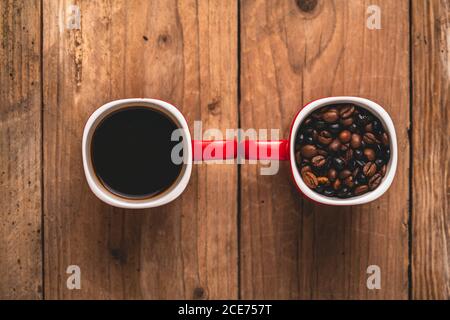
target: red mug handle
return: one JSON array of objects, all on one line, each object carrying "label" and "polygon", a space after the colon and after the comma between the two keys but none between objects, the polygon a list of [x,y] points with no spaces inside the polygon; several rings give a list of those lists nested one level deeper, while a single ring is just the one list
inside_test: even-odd
[{"label": "red mug handle", "polygon": [[216,160],[235,159],[237,156],[237,140],[192,140],[193,158],[194,161],[207,160]]},{"label": "red mug handle", "polygon": [[289,160],[289,140],[245,140],[244,142],[245,159],[254,160]]},{"label": "red mug handle", "polygon": [[[289,160],[289,140],[243,140],[245,159],[254,160]],[[235,159],[237,156],[237,140],[192,140],[193,156],[193,161],[206,160],[216,160]]]}]

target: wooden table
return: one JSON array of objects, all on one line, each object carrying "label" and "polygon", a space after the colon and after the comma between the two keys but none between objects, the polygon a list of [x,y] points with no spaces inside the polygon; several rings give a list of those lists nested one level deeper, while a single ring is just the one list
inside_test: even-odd
[{"label": "wooden table", "polygon": [[[135,299],[215,299],[219,298],[268,299],[450,299],[450,148],[450,0],[277,0],[222,1],[166,0],[136,1],[5,0],[0,2],[0,209],[0,297],[11,299]],[[151,97],[166,100],[181,108],[192,128],[194,120],[203,120],[203,128],[276,128],[286,137],[292,118],[303,104],[324,96],[353,95],[370,98],[386,108],[394,120],[399,141],[399,166],[393,186],[382,198],[368,205],[340,208],[317,205],[301,198],[290,181],[288,164],[283,162],[277,176],[261,176],[258,165],[196,165],[189,186],[178,200],[160,209],[133,211],[114,208],[99,201],[88,189],[81,164],[81,136],[85,121],[96,108],[111,100],[130,97]],[[69,290],[66,285],[70,264],[81,268],[81,290]],[[370,290],[366,285],[369,265],[381,267],[381,289]],[[382,29],[374,28],[379,8]]]}]

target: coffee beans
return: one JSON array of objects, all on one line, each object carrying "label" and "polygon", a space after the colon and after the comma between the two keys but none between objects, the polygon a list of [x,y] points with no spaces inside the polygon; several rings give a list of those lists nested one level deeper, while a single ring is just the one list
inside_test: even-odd
[{"label": "coffee beans", "polygon": [[381,183],[386,174],[390,156],[390,145],[389,136],[383,126],[381,121],[368,111],[358,106],[351,104],[342,104],[323,107],[315,111],[303,121],[295,138],[295,160],[303,180],[308,187],[319,193],[329,197],[348,198],[364,194],[377,188]]},{"label": "coffee beans", "polygon": [[303,180],[308,187],[312,189],[315,189],[318,185],[318,181],[316,176],[312,172],[308,171],[309,172],[305,172],[302,176]]},{"label": "coffee beans", "polygon": [[309,159],[317,155],[317,149],[315,146],[311,145],[306,145],[301,148],[301,155],[306,158]]},{"label": "coffee beans", "polygon": [[376,159],[375,152],[374,150],[369,148],[365,148],[364,150],[364,154],[367,159],[367,160],[372,161],[374,161]]},{"label": "coffee beans", "polygon": [[351,139],[351,135],[352,135],[350,131],[348,130],[344,130],[340,132],[339,137],[340,141],[343,143],[348,143]]},{"label": "coffee beans", "polygon": [[340,143],[339,139],[334,139],[330,144],[328,147],[328,150],[333,153],[334,153],[338,152],[341,148],[341,141]]},{"label": "coffee beans", "polygon": [[376,189],[380,184],[382,179],[382,177],[380,173],[378,173],[376,174],[370,178],[369,183],[369,189],[372,190]]},{"label": "coffee beans", "polygon": [[330,144],[333,139],[331,133],[325,130],[322,130],[318,135],[318,140],[322,145],[326,145]]},{"label": "coffee beans", "polygon": [[319,155],[312,158],[311,162],[314,167],[320,168],[324,166],[326,162],[326,158],[322,155]]},{"label": "coffee beans", "polygon": [[371,162],[367,162],[363,168],[363,172],[365,176],[370,177],[374,175],[377,171],[377,167],[375,163]]},{"label": "coffee beans", "polygon": [[356,187],[354,191],[354,194],[358,196],[359,195],[361,195],[367,192],[369,189],[367,185],[361,185],[357,187]]},{"label": "coffee beans", "polygon": [[363,141],[367,144],[379,144],[380,142],[373,133],[369,132],[366,132],[363,137]]},{"label": "coffee beans", "polygon": [[358,149],[361,145],[361,140],[362,140],[360,135],[356,133],[353,133],[351,137],[351,147],[354,149]]},{"label": "coffee beans", "polygon": [[337,110],[333,108],[330,108],[323,112],[322,117],[322,119],[326,122],[330,123],[334,123],[339,119],[339,115]]}]

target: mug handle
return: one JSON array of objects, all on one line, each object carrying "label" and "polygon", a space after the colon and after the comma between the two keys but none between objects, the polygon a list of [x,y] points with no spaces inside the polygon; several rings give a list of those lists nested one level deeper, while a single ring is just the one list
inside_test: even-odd
[{"label": "mug handle", "polygon": [[289,160],[289,140],[245,140],[244,145],[245,159],[254,160]]},{"label": "mug handle", "polygon": [[207,160],[216,160],[235,159],[237,156],[237,140],[192,140],[193,159],[194,161]]}]

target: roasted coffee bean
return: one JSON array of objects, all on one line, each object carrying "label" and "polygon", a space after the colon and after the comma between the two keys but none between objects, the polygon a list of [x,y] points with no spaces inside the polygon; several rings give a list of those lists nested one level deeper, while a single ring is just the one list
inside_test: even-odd
[{"label": "roasted coffee bean", "polygon": [[389,137],[385,131],[380,120],[368,111],[352,104],[332,105],[320,108],[309,115],[305,121],[301,124],[295,140],[295,160],[302,177],[306,184],[314,191],[329,197],[335,196],[346,198],[363,194],[376,188],[381,182],[382,178],[386,173],[391,151]]},{"label": "roasted coffee bean", "polygon": [[372,161],[374,161],[376,157],[375,152],[374,150],[370,148],[366,148],[365,150],[364,148],[364,154],[367,159],[367,160]]},{"label": "roasted coffee bean", "polygon": [[341,107],[339,113],[342,118],[348,118],[352,116],[355,110],[355,107],[352,105],[346,105]]},{"label": "roasted coffee bean", "polygon": [[348,130],[344,130],[339,134],[339,138],[342,144],[343,142],[344,144],[350,142],[352,135],[352,133]]},{"label": "roasted coffee bean", "polygon": [[370,177],[371,177],[377,172],[377,168],[376,164],[372,162],[368,162],[363,168],[363,172],[365,176]]},{"label": "roasted coffee bean", "polygon": [[329,144],[328,149],[329,151],[333,153],[337,153],[340,150],[341,146],[341,142],[337,139],[335,139]]},{"label": "roasted coffee bean", "polygon": [[348,127],[352,125],[354,120],[352,119],[354,118],[351,117],[347,118],[341,118],[340,120],[340,124],[345,127]]},{"label": "roasted coffee bean", "polygon": [[388,146],[389,144],[389,137],[386,132],[381,135],[381,140],[384,146]]},{"label": "roasted coffee bean", "polygon": [[326,122],[331,123],[335,123],[339,118],[339,116],[338,111],[334,108],[330,108],[332,109],[329,109],[322,114],[322,119]]},{"label": "roasted coffee bean", "polygon": [[322,130],[318,135],[318,140],[321,144],[326,145],[330,144],[332,142],[333,138],[331,133],[325,130]]},{"label": "roasted coffee bean", "polygon": [[341,158],[334,158],[333,157],[332,164],[334,167],[336,169],[340,171],[344,169],[345,165],[345,161]]},{"label": "roasted coffee bean", "polygon": [[341,126],[339,123],[336,123],[329,125],[328,128],[329,131],[335,134],[338,134],[340,131],[342,127]]},{"label": "roasted coffee bean", "polygon": [[355,133],[353,135],[352,133],[350,144],[353,149],[358,149],[361,145],[362,139],[360,135]]},{"label": "roasted coffee bean", "polygon": [[313,157],[311,161],[311,162],[313,166],[319,168],[325,165],[326,161],[326,159],[325,157],[321,155],[316,155],[318,156]]},{"label": "roasted coffee bean", "polygon": [[370,132],[366,132],[363,137],[363,141],[367,144],[379,144],[380,142],[373,133]]},{"label": "roasted coffee bean", "polygon": [[341,181],[338,179],[337,179],[333,182],[332,186],[334,190],[339,190],[341,187]]},{"label": "roasted coffee bean", "polygon": [[377,173],[375,175],[370,178],[368,185],[370,190],[373,190],[377,188],[380,184],[382,180],[382,178],[381,174]]},{"label": "roasted coffee bean", "polygon": [[321,155],[320,155],[313,157],[311,160],[312,165],[317,168],[320,168],[324,166],[326,162],[327,161],[325,157]]},{"label": "roasted coffee bean", "polygon": [[353,178],[351,175],[349,176],[348,177],[344,179],[344,184],[350,188],[353,188],[354,184]]},{"label": "roasted coffee bean", "polygon": [[330,181],[335,181],[337,177],[338,173],[337,172],[334,168],[330,168],[328,171],[327,177],[328,177]]},{"label": "roasted coffee bean", "polygon": [[373,132],[373,123],[368,123],[370,124],[367,124],[364,128],[366,132]]},{"label": "roasted coffee bean", "polygon": [[309,172],[305,172],[302,176],[304,182],[309,188],[314,189],[318,186],[318,182],[317,178],[312,172],[308,171]]},{"label": "roasted coffee bean", "polygon": [[346,178],[350,176],[351,176],[352,172],[350,170],[344,169],[346,170],[342,170],[339,174],[339,177],[341,180]]},{"label": "roasted coffee bean", "polygon": [[354,191],[354,194],[358,196],[359,195],[361,195],[365,193],[369,190],[369,187],[366,185],[361,185],[357,187],[356,187]]},{"label": "roasted coffee bean", "polygon": [[353,156],[354,152],[353,149],[349,148],[348,148],[345,153],[344,156],[344,160],[345,160],[348,165],[349,163],[353,158]]},{"label": "roasted coffee bean", "polygon": [[319,184],[322,185],[329,185],[330,182],[328,178],[324,176],[319,177],[317,179]]},{"label": "roasted coffee bean", "polygon": [[311,166],[307,165],[303,167],[302,166],[301,171],[300,169],[301,175],[302,175],[307,172],[311,172],[312,170]]},{"label": "roasted coffee bean", "polygon": [[306,158],[311,158],[317,155],[317,147],[313,145],[304,145],[301,149],[301,155]]}]

